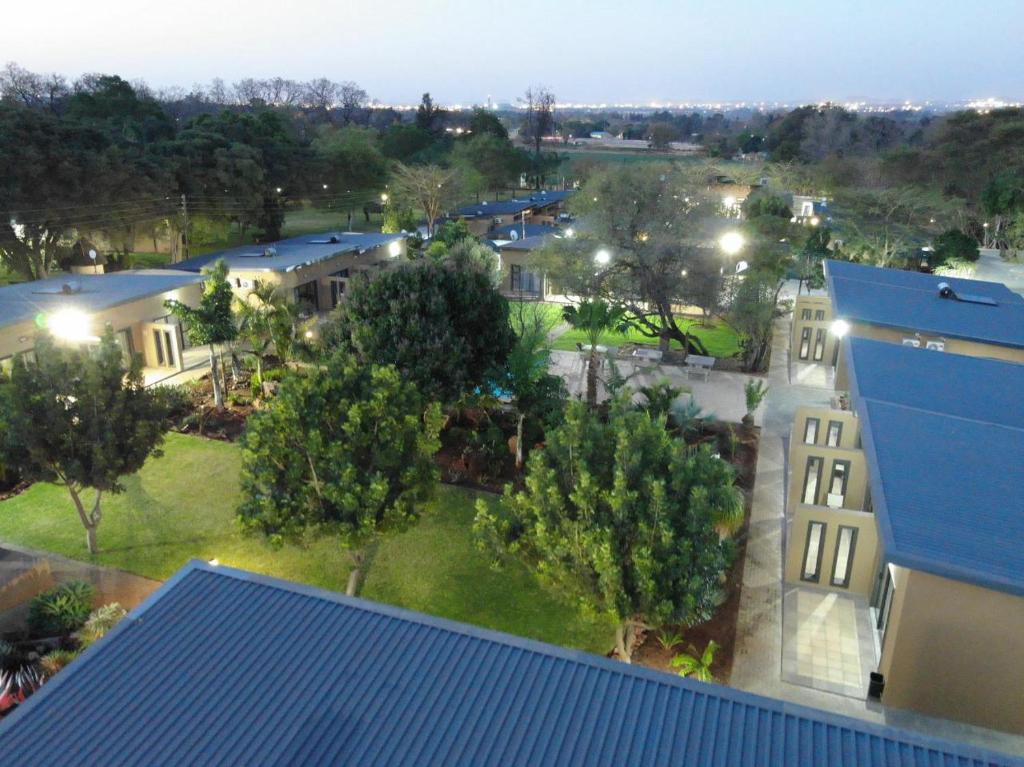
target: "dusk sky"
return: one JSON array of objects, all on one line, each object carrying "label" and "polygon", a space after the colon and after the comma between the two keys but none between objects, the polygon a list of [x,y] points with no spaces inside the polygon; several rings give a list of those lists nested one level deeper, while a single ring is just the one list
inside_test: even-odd
[{"label": "dusk sky", "polygon": [[217,75],[229,82],[245,77],[327,78],[357,81],[373,97],[389,103],[415,103],[426,89],[441,103],[481,103],[490,95],[497,101],[511,101],[530,84],[545,84],[564,102],[710,101],[949,100],[990,97],[1024,99],[1024,1],[1003,0],[969,3],[962,0],[831,0],[733,0],[728,3],[657,0],[519,0],[513,3],[459,0],[286,1],[248,0],[49,0],[6,5],[0,24],[0,58],[37,71],[57,71],[72,77],[88,71],[116,73],[129,79],[142,78],[156,87],[205,83]]}]

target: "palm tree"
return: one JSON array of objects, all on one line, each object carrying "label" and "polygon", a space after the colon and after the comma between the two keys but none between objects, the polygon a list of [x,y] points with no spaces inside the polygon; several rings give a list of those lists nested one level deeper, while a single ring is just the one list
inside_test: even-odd
[{"label": "palm tree", "polygon": [[542,309],[540,304],[519,303],[511,318],[517,340],[506,361],[502,386],[508,390],[517,414],[516,469],[522,470],[525,456],[524,445],[525,422],[529,413],[536,410],[538,405],[551,391],[551,376],[548,372],[550,357],[549,335],[555,323]]},{"label": "palm tree", "polygon": [[293,321],[291,306],[279,292],[274,284],[257,279],[245,300],[238,301],[237,310],[240,334],[248,341],[256,361],[256,380],[262,384],[263,374],[263,364],[268,348],[273,344],[278,355],[283,358],[288,344],[283,342],[282,336],[286,334],[290,342]]},{"label": "palm tree", "polygon": [[601,300],[585,300],[578,306],[566,306],[563,311],[563,319],[574,329],[582,331],[587,338],[589,347],[586,396],[588,405],[595,407],[597,403],[597,344],[603,335],[610,332],[621,333],[627,332],[631,326],[625,306],[611,305]]},{"label": "palm tree", "polygon": [[710,640],[703,653],[699,654],[693,645],[689,645],[689,652],[672,657],[671,666],[678,669],[678,674],[685,677],[689,676],[704,682],[715,682],[711,669],[718,645],[714,640]]}]

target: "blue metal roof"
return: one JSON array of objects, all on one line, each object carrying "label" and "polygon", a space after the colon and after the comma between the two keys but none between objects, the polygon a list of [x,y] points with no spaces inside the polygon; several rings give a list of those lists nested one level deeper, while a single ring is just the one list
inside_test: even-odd
[{"label": "blue metal roof", "polygon": [[191,562],[118,626],[0,724],[0,752],[9,764],[83,765],[226,764],[294,765],[321,764],[380,765],[747,765],[968,766],[1024,764],[1019,760],[637,667],[249,573]]},{"label": "blue metal roof", "polygon": [[493,229],[487,234],[488,238],[494,240],[510,240],[515,238],[522,239],[525,231],[525,237],[530,237],[554,234],[559,233],[559,229],[553,226],[541,224],[525,223],[517,223],[504,225]]},{"label": "blue metal roof", "polygon": [[454,215],[466,218],[471,218],[510,215],[514,215],[529,209],[540,208],[563,201],[573,194],[573,190],[557,191],[542,190],[531,194],[527,197],[518,199],[485,201],[461,207],[455,211]]},{"label": "blue metal roof", "polygon": [[[202,277],[170,270],[134,270],[100,274],[83,274],[63,275],[0,287],[0,327],[30,321],[38,315],[65,309],[74,309],[87,313],[96,313],[129,302],[175,290],[200,281]],[[69,291],[62,290],[66,285]]]},{"label": "blue metal roof", "polygon": [[1024,455],[1024,416],[1018,403],[1024,387],[1024,365],[913,348],[850,337],[843,341],[849,364],[851,394],[861,421],[861,436],[871,480],[871,496],[887,561],[981,586],[1024,596],[1024,495],[1024,469],[1019,456]]},{"label": "blue metal roof", "polygon": [[[1024,299],[1000,283],[955,278],[827,260],[824,266],[835,317],[898,329],[914,330],[950,338],[956,338],[1024,349]],[[994,301],[994,306],[940,297],[937,286],[943,282],[947,283],[962,297],[974,295]]]},{"label": "blue metal roof", "polygon": [[392,234],[349,232],[327,232],[319,234],[300,236],[271,243],[240,246],[195,257],[172,265],[174,269],[196,272],[220,259],[226,260],[230,270],[290,272],[346,253],[361,253],[403,238],[405,234]]}]

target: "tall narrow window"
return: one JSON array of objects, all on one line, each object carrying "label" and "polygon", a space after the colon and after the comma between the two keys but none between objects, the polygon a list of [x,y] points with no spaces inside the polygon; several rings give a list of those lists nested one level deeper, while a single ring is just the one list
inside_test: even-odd
[{"label": "tall narrow window", "polygon": [[812,314],[812,310],[808,308],[804,308],[801,313],[801,320],[811,320]]},{"label": "tall narrow window", "polygon": [[839,526],[831,583],[834,586],[845,588],[849,586],[857,537],[857,528],[846,526]]},{"label": "tall narrow window", "polygon": [[830,447],[837,447],[840,445],[842,433],[842,422],[838,421],[829,421],[826,444]]},{"label": "tall narrow window", "polygon": [[811,329],[812,328],[806,327],[801,330],[801,339],[798,357],[803,360],[807,360],[810,355]]},{"label": "tall narrow window", "polygon": [[814,351],[814,355],[813,357],[814,361],[820,361],[823,359],[825,346],[825,329],[819,328],[816,332]]},{"label": "tall narrow window", "polygon": [[884,636],[888,623],[894,596],[894,585],[890,569],[886,565],[883,577],[884,578],[881,590],[877,602],[877,618],[876,627],[883,635],[883,643],[884,641]]},{"label": "tall narrow window", "polygon": [[801,580],[817,583],[820,579],[821,564],[823,552],[826,526],[823,522],[809,522],[801,576]]},{"label": "tall narrow window", "polygon": [[162,335],[161,331],[158,329],[153,329],[153,337],[157,358],[157,362],[160,367],[165,365],[164,349]]},{"label": "tall narrow window", "polygon": [[845,497],[850,467],[850,461],[834,461],[827,492],[828,496],[827,505],[834,507],[842,507],[845,501]]},{"label": "tall narrow window", "polygon": [[805,423],[804,444],[816,444],[820,422],[820,419],[816,418],[807,418]]},{"label": "tall narrow window", "polygon": [[803,494],[802,499],[804,504],[816,504],[817,500],[818,487],[821,476],[823,459],[819,457],[809,457],[807,463]]},{"label": "tall narrow window", "polygon": [[823,321],[825,318],[825,310],[816,310],[815,315],[815,321]]}]

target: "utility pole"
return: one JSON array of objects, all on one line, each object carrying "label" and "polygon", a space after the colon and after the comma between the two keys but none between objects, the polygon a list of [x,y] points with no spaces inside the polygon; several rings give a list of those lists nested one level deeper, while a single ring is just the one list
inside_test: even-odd
[{"label": "utility pole", "polygon": [[189,256],[188,249],[188,214],[186,194],[181,194],[181,207],[183,219],[183,228],[181,238],[183,257],[181,260],[187,260]]}]

